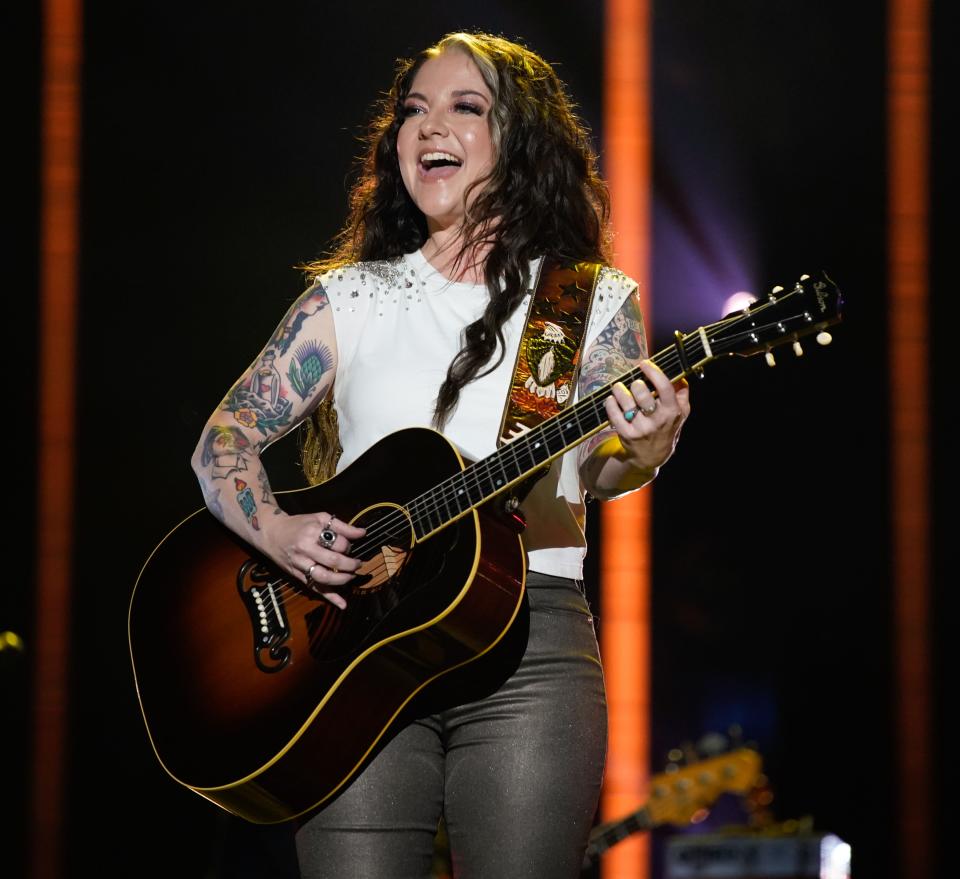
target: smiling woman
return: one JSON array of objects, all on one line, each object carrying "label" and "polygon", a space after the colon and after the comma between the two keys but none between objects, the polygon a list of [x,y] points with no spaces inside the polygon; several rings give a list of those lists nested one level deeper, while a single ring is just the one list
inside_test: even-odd
[{"label": "smiling woman", "polygon": [[493,97],[477,66],[466,53],[453,49],[425,62],[418,72],[403,104],[404,120],[397,137],[397,153],[403,182],[410,197],[426,218],[432,246],[424,255],[429,259],[438,257],[441,251],[451,251],[466,211],[473,202],[479,188],[489,177],[493,166],[494,152],[489,120]]},{"label": "smiling woman", "polygon": [[[593,623],[580,584],[584,554],[585,493],[610,498],[647,484],[671,454],[689,409],[688,396],[648,361],[635,283],[608,265],[607,194],[586,133],[550,64],[521,45],[490,35],[457,33],[401,65],[371,129],[366,156],[334,254],[310,266],[311,283],[208,421],[192,461],[211,513],[251,545],[268,572],[253,590],[270,651],[227,676],[245,693],[269,687],[272,716],[301,675],[311,695],[322,678],[333,681],[328,691],[294,700],[290,737],[240,776],[256,779],[256,795],[298,755],[297,789],[356,751],[361,756],[321,794],[278,813],[301,817],[296,843],[304,877],[429,876],[437,823],[443,814],[458,877],[577,876],[596,806],[606,745],[605,695]],[[503,443],[531,429],[528,424],[502,435],[508,403],[538,414],[597,391],[603,394],[595,428],[543,448],[528,442],[533,464],[479,479],[462,461],[494,458]],[[311,424],[303,465],[312,482],[338,474],[313,490],[314,507],[273,495],[260,457],[265,446],[307,418]],[[346,691],[354,693],[353,715],[318,732],[318,713]],[[388,723],[357,750],[365,723],[381,709]],[[518,539],[516,505],[522,499],[527,527]],[[616,380],[634,369],[644,376],[627,387]],[[396,697],[396,682],[413,682]],[[455,657],[433,668],[436,655]]]}]

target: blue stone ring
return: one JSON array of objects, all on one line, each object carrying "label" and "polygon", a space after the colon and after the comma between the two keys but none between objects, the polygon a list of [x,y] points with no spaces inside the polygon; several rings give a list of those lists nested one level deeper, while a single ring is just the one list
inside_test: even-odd
[{"label": "blue stone ring", "polygon": [[629,409],[631,410],[624,411],[623,414],[624,419],[628,422],[632,422],[637,414],[637,409]]}]

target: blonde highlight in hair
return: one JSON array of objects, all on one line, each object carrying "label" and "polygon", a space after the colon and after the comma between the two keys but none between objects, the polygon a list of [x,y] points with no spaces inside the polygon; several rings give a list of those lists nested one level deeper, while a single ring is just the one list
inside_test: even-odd
[{"label": "blonde highlight in hair", "polygon": [[306,423],[307,427],[301,441],[301,460],[304,474],[309,484],[316,485],[329,479],[336,473],[336,467],[342,452],[339,436],[339,425],[337,413],[333,404],[331,392],[316,408]]}]

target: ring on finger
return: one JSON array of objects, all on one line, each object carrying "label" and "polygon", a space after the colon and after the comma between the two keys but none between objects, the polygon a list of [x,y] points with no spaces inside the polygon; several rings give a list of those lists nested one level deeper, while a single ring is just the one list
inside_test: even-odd
[{"label": "ring on finger", "polygon": [[319,563],[312,563],[305,573],[307,582],[314,582],[312,574],[313,569],[317,567]]},{"label": "ring on finger", "polygon": [[628,423],[633,421],[637,413],[637,408],[632,408],[634,409],[627,410],[623,412],[623,417]]},{"label": "ring on finger", "polygon": [[331,549],[337,537],[337,533],[331,529],[328,524],[320,533],[317,543],[327,549]]},{"label": "ring on finger", "polygon": [[643,415],[648,417],[652,415],[656,410],[658,405],[658,401],[655,397],[651,405],[648,407],[641,407],[640,411]]}]

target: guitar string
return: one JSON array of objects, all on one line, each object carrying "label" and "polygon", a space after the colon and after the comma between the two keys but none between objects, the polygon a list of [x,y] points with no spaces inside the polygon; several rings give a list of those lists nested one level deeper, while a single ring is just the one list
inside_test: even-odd
[{"label": "guitar string", "polygon": [[[482,480],[490,481],[495,463],[506,476],[506,468],[499,460],[505,458],[508,451],[512,453],[517,464],[517,451],[512,442],[487,458],[452,476],[429,491],[410,502],[406,507],[413,514],[417,507],[428,515],[435,513],[440,514],[443,506],[449,518],[455,518],[465,511],[458,510],[454,516],[449,516],[451,502],[456,502],[456,495],[449,492],[458,485],[464,485],[468,488],[474,488],[482,484]],[[528,441],[539,432],[549,448],[549,440],[559,439],[563,447],[568,444],[563,435],[563,423],[568,427],[572,420],[579,423],[581,415],[591,415],[599,419],[593,426],[586,428],[585,433],[610,422],[600,414],[603,410],[602,404],[616,382],[612,382],[580,401],[568,410],[557,415],[515,442],[519,443]],[[708,332],[724,325],[728,328],[745,321],[752,322],[749,330],[739,336],[752,336],[776,326],[782,327],[783,320],[757,327],[755,320],[757,313],[774,304],[779,304],[792,293],[775,302],[768,302],[753,312],[726,319],[703,329]],[[652,359],[669,374],[682,363],[681,357],[674,346],[663,350]],[[705,354],[698,332],[683,338],[682,343],[685,353],[691,353],[698,347]],[[644,380],[642,372],[637,367],[616,381]],[[485,497],[470,505],[469,510],[483,503],[498,492],[499,486],[491,486],[493,490]],[[690,374],[681,368],[671,382]],[[438,527],[444,524],[443,517],[439,517]],[[785,332],[784,341],[789,341],[790,335]],[[687,347],[688,341],[698,343]],[[476,474],[474,482],[468,481]],[[532,453],[528,451],[527,455],[533,458]]]},{"label": "guitar string", "polygon": [[[500,462],[510,451],[517,464],[518,448],[522,452],[523,447],[510,443],[490,456],[451,476],[404,506],[411,519],[426,519],[428,525],[432,524],[429,517],[436,513],[439,527],[487,501],[498,492],[499,486],[491,485],[491,490],[485,497],[482,491],[480,500],[472,503],[464,510],[459,509],[458,495],[454,491],[458,487],[465,491],[469,500],[469,490],[493,482],[492,476],[495,465],[506,475],[506,467]],[[549,452],[551,440],[559,439],[563,446],[567,445],[561,423],[580,422],[580,415],[592,415],[599,420],[585,431],[593,430],[609,421],[600,415],[603,410],[602,403],[616,382],[611,382],[566,411],[555,416],[514,443],[527,443],[539,433]],[[745,337],[764,331],[783,322],[757,326],[755,322],[756,314],[774,303],[768,302],[753,312],[728,318],[703,328],[708,334],[720,327],[728,329],[746,321],[752,322],[749,331],[738,335]],[[653,357],[655,363],[669,373],[683,364],[675,347],[668,347]],[[406,522],[407,517],[401,511],[376,522],[383,529],[394,529]],[[705,353],[698,331],[683,338],[682,342],[685,352],[693,353],[699,348],[701,353]],[[643,380],[642,372],[636,368],[616,381]],[[681,369],[671,381],[675,381],[689,373]],[[451,517],[451,503],[457,503],[457,512]],[[373,547],[356,548],[358,554]],[[396,538],[397,532],[389,530],[388,535]],[[777,300],[777,304],[795,293]],[[533,460],[532,451],[526,453]],[[734,341],[738,334],[733,334]]]},{"label": "guitar string", "polygon": [[[583,416],[592,416],[597,421],[586,430],[592,430],[609,421],[600,414],[604,412],[603,401],[611,391],[613,382],[576,403],[577,414],[571,409],[559,414],[486,458],[452,475],[404,505],[411,518],[428,519],[429,515],[445,511],[451,520],[489,500],[500,488],[494,484],[494,475],[498,470],[511,482],[525,475],[519,464],[519,457],[524,454],[536,462],[533,450],[524,450],[533,440],[542,443],[552,455],[551,443],[558,439],[564,447],[569,443],[564,437],[563,421],[568,425],[573,421],[579,422]],[[465,508],[459,509],[460,491],[468,493],[487,484],[492,492],[471,503]],[[388,529],[408,519],[403,513],[394,512],[375,523]],[[515,466],[521,469],[511,480],[507,472],[510,463],[500,463],[512,455]],[[632,380],[641,374],[636,370],[621,377]],[[541,460],[530,469],[529,474],[547,462]],[[451,516],[452,503],[457,505],[457,512]],[[391,530],[390,536],[397,536]]]},{"label": "guitar string", "polygon": [[[416,532],[416,519],[431,521],[429,517],[436,514],[439,521],[438,528],[486,502],[498,493],[496,486],[491,484],[494,465],[507,476],[506,467],[499,459],[506,458],[508,450],[514,457],[514,465],[519,467],[518,452],[522,453],[522,446],[513,447],[512,442],[486,458],[451,476],[403,506]],[[581,415],[600,419],[583,433],[610,422],[602,416],[603,402],[611,391],[613,384],[645,380],[639,367],[634,369],[583,399],[568,410],[558,414],[514,442],[525,443],[537,438],[534,434],[542,434],[541,440],[550,452],[550,441],[556,439],[566,446],[561,421],[568,425],[574,420],[580,425]],[[362,557],[363,553],[378,549],[387,541],[403,536],[408,518],[402,510],[392,512],[375,521],[361,541],[351,547],[352,555]],[[751,321],[751,330],[730,336],[734,340],[768,330],[774,323],[757,327],[753,321],[758,313],[774,303],[767,302],[752,312],[725,319],[702,329],[708,334],[718,328],[729,329],[746,321]],[[683,363],[674,345],[654,355],[653,362],[669,374]],[[698,331],[684,336],[681,341],[685,354],[705,353]],[[481,488],[481,498],[463,510],[459,509],[458,495],[451,493],[458,487],[469,495],[470,489]],[[311,597],[303,595],[300,589],[283,579],[282,584],[295,593],[293,600],[313,601]],[[690,373],[680,369],[673,382]],[[485,497],[482,490],[486,484],[492,489]],[[451,503],[457,504],[457,512],[451,516]],[[528,450],[527,455],[534,461],[533,452]],[[695,355],[689,359],[699,362]],[[535,465],[529,472],[537,470]]]},{"label": "guitar string", "polygon": [[[369,531],[361,540],[366,539],[365,543],[358,543],[351,547],[352,555],[361,556],[363,552],[378,548],[383,545],[383,539],[396,538],[400,536],[396,531],[397,525],[402,525],[406,531],[407,516],[392,510],[392,513],[376,521],[373,525],[382,537],[378,537],[377,534],[371,535]],[[601,389],[579,402],[587,415],[592,415],[600,425],[609,420],[601,417],[600,413],[605,411],[603,407],[603,400],[607,397],[605,391],[609,389],[609,384],[605,389]],[[480,485],[483,481],[490,482],[490,466],[486,466],[487,474],[474,480],[473,484],[462,478],[472,469],[486,462],[479,462],[473,467],[452,476],[434,488],[431,493],[441,493],[445,486],[452,489],[458,479],[466,483],[468,489]],[[285,591],[294,593],[293,597],[286,599],[292,603],[303,601],[315,601],[316,597],[302,594],[303,584],[294,585],[285,579],[279,584],[274,584],[274,588],[282,595]],[[548,447],[551,439],[558,438],[563,442],[562,427],[557,430],[552,430],[548,425],[544,425],[544,440]],[[434,502],[432,509],[421,503],[422,512],[428,513],[440,511],[441,502]],[[621,381],[635,374],[640,375],[640,371],[635,369],[617,380]],[[418,498],[408,504],[406,508],[412,511],[416,506]],[[447,509],[447,514],[449,515],[449,504],[444,500],[443,504]],[[663,364],[669,368],[678,365],[675,363]],[[385,560],[381,568],[386,569]],[[336,591],[336,587],[332,587],[330,591]],[[669,358],[660,357],[664,361]],[[504,453],[506,447],[499,452]],[[367,538],[371,537],[375,538],[371,541]],[[568,416],[572,413],[562,413]],[[470,510],[475,505],[471,503]],[[580,421],[579,416],[574,420]],[[523,440],[530,439],[525,436]],[[517,457],[515,451],[513,457]],[[413,518],[413,512],[410,517]]]},{"label": "guitar string", "polygon": [[[270,588],[276,596],[284,602],[283,606],[284,610],[298,610],[301,603],[316,605],[318,601],[329,601],[321,595],[320,590],[332,592],[338,592],[340,587],[316,583],[317,591],[313,594],[307,594],[312,590],[310,585],[292,581],[285,573],[259,589]],[[367,573],[374,577],[385,574],[387,570],[386,561],[381,557]],[[391,575],[386,574],[386,579],[392,579]]]},{"label": "guitar string", "polygon": [[[416,518],[415,510],[421,499],[431,494],[440,494],[455,487],[456,480],[461,479],[465,484],[465,491],[491,482],[489,458],[448,478],[426,493],[408,503],[405,507],[410,513],[410,519],[402,513],[395,510],[371,524],[370,528],[375,529],[374,534],[369,530],[360,541],[351,547],[351,555],[362,558],[363,553],[379,549],[385,542],[406,535],[407,522]],[[285,577],[272,585],[275,591],[285,602],[291,611],[298,610],[301,603],[314,603],[323,597],[304,594],[303,589],[311,587],[298,583],[294,585]],[[577,403],[597,419],[601,418],[600,413],[604,412],[603,403],[613,382]],[[563,443],[563,429],[558,423],[551,425],[551,420],[540,426],[544,435],[544,444],[549,448],[550,439],[558,439]],[[431,505],[420,503],[421,518],[440,511],[441,501],[436,501]],[[479,474],[471,481],[468,476],[473,471],[481,468],[485,463],[487,472],[485,476]],[[619,382],[633,375],[643,375],[636,369],[620,377]],[[384,559],[375,569],[378,574],[387,567]],[[481,505],[488,497],[475,504],[471,503],[468,510]],[[448,503],[444,502],[448,517],[452,519]],[[491,457],[504,453],[506,446]],[[604,418],[598,424],[608,423],[608,419]],[[336,592],[338,587],[332,586],[329,591]],[[528,440],[527,435],[517,441]],[[404,529],[398,534],[397,527]],[[569,416],[571,412],[561,413]]]},{"label": "guitar string", "polygon": [[[425,520],[428,526],[432,525],[431,516],[437,516],[439,527],[481,505],[502,489],[495,481],[495,475],[498,471],[503,474],[507,482],[513,482],[545,465],[545,461],[538,462],[525,474],[518,458],[524,454],[535,462],[533,450],[523,448],[533,441],[544,444],[551,457],[555,454],[551,448],[553,440],[559,440],[561,447],[579,444],[583,436],[571,445],[564,435],[564,427],[592,416],[595,421],[582,432],[590,432],[609,422],[602,404],[612,389],[612,383],[578,402],[573,409],[564,411],[529,433],[502,448],[490,456],[449,477],[431,489],[404,505],[411,519]],[[407,517],[402,513],[395,513],[376,522],[383,529],[391,529],[406,521]],[[643,375],[638,369],[617,379],[633,381]],[[513,466],[519,470],[512,478],[507,470],[511,465],[504,459],[514,458]],[[470,500],[470,490],[479,488],[481,496],[477,501]],[[465,493],[470,504],[461,510],[459,498]],[[489,486],[491,492],[484,494],[483,486]],[[396,532],[390,531],[390,536],[397,536]],[[358,553],[362,550],[358,545],[355,549]],[[457,511],[450,515],[455,505]]]},{"label": "guitar string", "polygon": [[[451,476],[404,506],[416,532],[417,519],[431,525],[431,516],[437,516],[439,527],[487,501],[497,493],[492,477],[495,467],[506,476],[506,465],[499,460],[512,453],[515,466],[519,467],[519,456],[524,449],[511,443],[479,462]],[[539,439],[549,450],[554,439],[566,446],[562,422],[568,426],[574,420],[579,426],[583,415],[597,420],[583,433],[610,422],[604,415],[603,402],[616,382],[612,382],[577,403],[574,407],[553,417],[515,442],[524,443]],[[352,555],[362,557],[364,553],[377,550],[386,542],[406,535],[408,518],[404,512],[395,510],[368,526],[373,529],[351,547]],[[675,347],[668,347],[654,356],[653,361],[668,374],[683,364]],[[698,332],[684,337],[682,344],[686,352],[696,360],[696,349],[705,354]],[[470,498],[470,490],[480,488],[481,499],[461,511],[458,489]],[[730,327],[755,317],[756,312],[721,321],[704,330],[714,330],[719,326]],[[644,378],[642,372],[637,367],[616,380],[624,383]],[[293,600],[313,601],[312,597],[303,595],[301,589],[284,581],[287,589],[295,593]],[[484,497],[482,489],[485,485],[494,490]],[[751,327],[751,333],[768,328],[771,324],[761,328]],[[527,449],[526,455],[535,461],[532,450]],[[457,512],[451,516],[451,504],[456,504]],[[677,380],[685,374],[682,369],[672,381]]]}]

